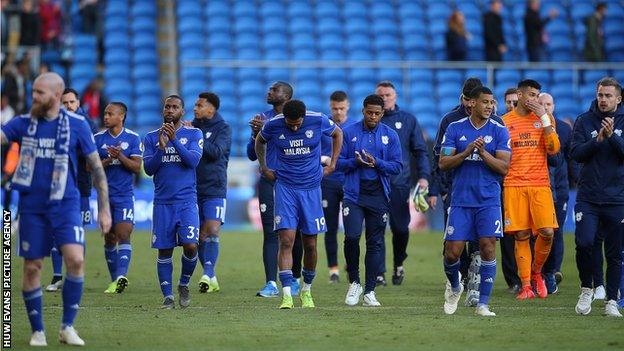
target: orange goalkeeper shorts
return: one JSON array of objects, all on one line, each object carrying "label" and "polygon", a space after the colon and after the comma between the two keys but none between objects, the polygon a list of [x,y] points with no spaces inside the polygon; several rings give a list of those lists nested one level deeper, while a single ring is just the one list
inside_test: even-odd
[{"label": "orange goalkeeper shorts", "polygon": [[530,229],[536,234],[539,228],[558,228],[553,199],[550,187],[524,187],[506,186],[504,189],[504,232],[511,232]]}]

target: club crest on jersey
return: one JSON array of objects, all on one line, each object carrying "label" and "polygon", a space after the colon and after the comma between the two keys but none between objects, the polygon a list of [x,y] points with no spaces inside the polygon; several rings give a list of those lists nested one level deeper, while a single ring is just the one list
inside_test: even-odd
[{"label": "club crest on jersey", "polygon": [[144,152],[144,146],[142,142],[140,142],[139,147],[140,151],[143,152]]},{"label": "club crest on jersey", "polygon": [[275,224],[279,225],[281,222],[281,216],[277,215],[278,216],[275,216],[274,220]]},{"label": "club crest on jersey", "polygon": [[534,128],[538,129],[542,127],[542,123],[540,122],[536,122],[533,124]]},{"label": "club crest on jersey", "polygon": [[454,227],[452,226],[448,226],[446,232],[447,235],[449,236],[453,235],[454,231]]},{"label": "club crest on jersey", "polygon": [[30,247],[30,246],[29,242],[25,241],[23,241],[22,244],[22,250],[26,252],[27,251],[29,251]]},{"label": "club crest on jersey", "polygon": [[344,207],[342,213],[343,211],[343,216],[348,216],[349,214],[349,207]]},{"label": "club crest on jersey", "polygon": [[328,206],[328,201],[325,199],[323,199],[322,202],[322,206],[323,208],[327,208]]},{"label": "club crest on jersey", "polygon": [[387,223],[388,219],[388,213],[384,213],[382,217],[382,221],[383,223]]},{"label": "club crest on jersey", "polygon": [[308,138],[312,138],[314,134],[315,133],[311,130],[307,130],[305,133],[306,137]]},{"label": "club crest on jersey", "polygon": [[123,142],[121,144],[120,143],[121,149],[126,150],[128,149],[129,145],[127,142]]},{"label": "club crest on jersey", "polygon": [[621,137],[622,133],[622,130],[620,129],[615,129],[614,132],[615,134]]},{"label": "club crest on jersey", "polygon": [[208,139],[211,137],[212,133],[212,132],[209,131],[205,133],[205,138]]},{"label": "club crest on jersey", "polygon": [[599,133],[595,130],[591,132],[591,134],[592,138],[596,138],[598,134]]},{"label": "club crest on jersey", "polygon": [[198,146],[203,149],[204,141],[203,139],[199,139],[198,142]]},{"label": "club crest on jersey", "polygon": [[381,138],[382,144],[387,145],[389,142],[389,137],[387,136],[382,136]]},{"label": "club crest on jersey", "polygon": [[401,129],[402,127],[402,122],[395,122],[395,128],[397,129]]},{"label": "club crest on jersey", "polygon": [[582,220],[583,214],[582,212],[579,212],[575,214],[575,218],[576,222],[580,222]]},{"label": "club crest on jersey", "polygon": [[262,213],[266,212],[267,207],[266,204],[262,203],[260,205],[260,212]]},{"label": "club crest on jersey", "polygon": [[487,143],[491,143],[493,141],[493,137],[489,135],[486,135],[484,138],[484,142]]},{"label": "club crest on jersey", "polygon": [[184,145],[188,142],[188,139],[186,138],[180,138],[180,142],[183,146]]}]

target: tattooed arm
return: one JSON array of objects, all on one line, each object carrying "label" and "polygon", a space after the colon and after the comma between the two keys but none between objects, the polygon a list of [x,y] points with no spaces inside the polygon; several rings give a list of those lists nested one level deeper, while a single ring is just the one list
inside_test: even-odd
[{"label": "tattooed arm", "polygon": [[102,233],[108,233],[111,228],[111,218],[108,193],[108,185],[104,169],[97,151],[95,151],[87,155],[87,162],[91,169],[93,180],[93,184],[96,189],[98,196],[98,222]]}]

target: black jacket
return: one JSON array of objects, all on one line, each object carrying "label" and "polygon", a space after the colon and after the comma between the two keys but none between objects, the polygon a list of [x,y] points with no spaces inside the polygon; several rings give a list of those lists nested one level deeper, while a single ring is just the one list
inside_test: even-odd
[{"label": "black jacket", "polygon": [[225,198],[227,191],[227,169],[231,146],[231,128],[217,112],[212,119],[194,119],[192,122],[193,126],[201,130],[203,137],[203,154],[199,164],[196,169],[197,183],[197,193],[198,199],[213,198]]},{"label": "black jacket", "polygon": [[[599,111],[594,100],[589,111],[579,116],[574,125],[571,147],[571,157],[582,165],[579,178],[577,200],[598,204],[624,204],[624,134],[624,107],[621,103],[616,111],[604,114]],[[601,122],[604,117],[614,117],[614,132],[611,137],[598,143],[596,138],[601,128]]]}]

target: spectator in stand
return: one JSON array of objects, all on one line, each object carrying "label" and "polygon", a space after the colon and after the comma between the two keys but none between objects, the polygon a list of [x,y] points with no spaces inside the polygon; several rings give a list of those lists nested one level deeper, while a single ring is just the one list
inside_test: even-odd
[{"label": "spectator in stand", "polygon": [[602,27],[602,23],[607,11],[607,6],[606,2],[601,2],[596,5],[596,10],[592,15],[587,17],[585,21],[586,31],[585,44],[583,54],[586,61],[597,62],[605,61],[606,57],[604,45],[604,33]]},{"label": "spectator in stand", "polygon": [[469,34],[466,30],[465,25],[465,17],[461,11],[455,10],[448,19],[448,29],[446,35],[447,59],[451,61],[463,61],[466,59],[467,51],[467,43],[469,39]]},{"label": "spectator in stand", "polygon": [[80,14],[83,20],[83,32],[91,34],[98,34],[100,27],[100,17],[98,11],[98,0],[80,0],[79,2]]},{"label": "spectator in stand", "polygon": [[542,61],[544,57],[544,45],[548,40],[544,30],[547,23],[558,16],[558,11],[552,8],[549,12],[549,16],[545,18],[540,17],[540,0],[529,0],[527,3],[527,9],[524,18],[524,27],[526,39],[526,45],[529,61],[534,62]]},{"label": "spectator in stand", "polygon": [[40,0],[39,5],[39,15],[42,29],[41,34],[41,45],[48,46],[57,47],[59,43],[59,38],[61,31],[61,22],[62,16],[60,7],[56,2],[49,0]]},{"label": "spectator in stand", "polygon": [[4,78],[3,85],[3,89],[8,96],[9,103],[16,113],[20,114],[26,112],[27,108],[27,98],[26,93],[28,84],[31,79],[28,60],[26,58],[22,58],[15,64],[9,63],[4,67],[3,74]]},{"label": "spectator in stand", "polygon": [[86,112],[89,117],[98,127],[102,125],[104,112],[105,107],[109,104],[102,90],[102,82],[100,78],[95,78],[88,86],[82,96],[81,105]]},{"label": "spectator in stand", "polygon": [[492,0],[490,3],[490,10],[483,17],[484,43],[485,41],[486,59],[488,61],[502,61],[502,56],[507,50],[504,37],[502,22],[502,18],[500,14],[502,10],[502,1],[498,0]]},{"label": "spectator in stand", "polygon": [[7,0],[2,0],[1,2],[0,0],[1,18],[0,23],[1,27],[0,31],[1,37],[1,46],[4,47],[7,45],[8,41],[9,28],[8,23],[8,17],[5,12],[5,7],[8,5],[9,1]]},{"label": "spectator in stand", "polygon": [[9,97],[3,91],[0,96],[0,107],[1,125],[4,125],[11,119],[15,116],[15,112],[13,108],[10,106],[9,101]]},{"label": "spectator in stand", "polygon": [[22,8],[20,14],[20,46],[35,46],[39,45],[41,36],[41,24],[40,17],[34,5],[32,0],[22,0]]}]

